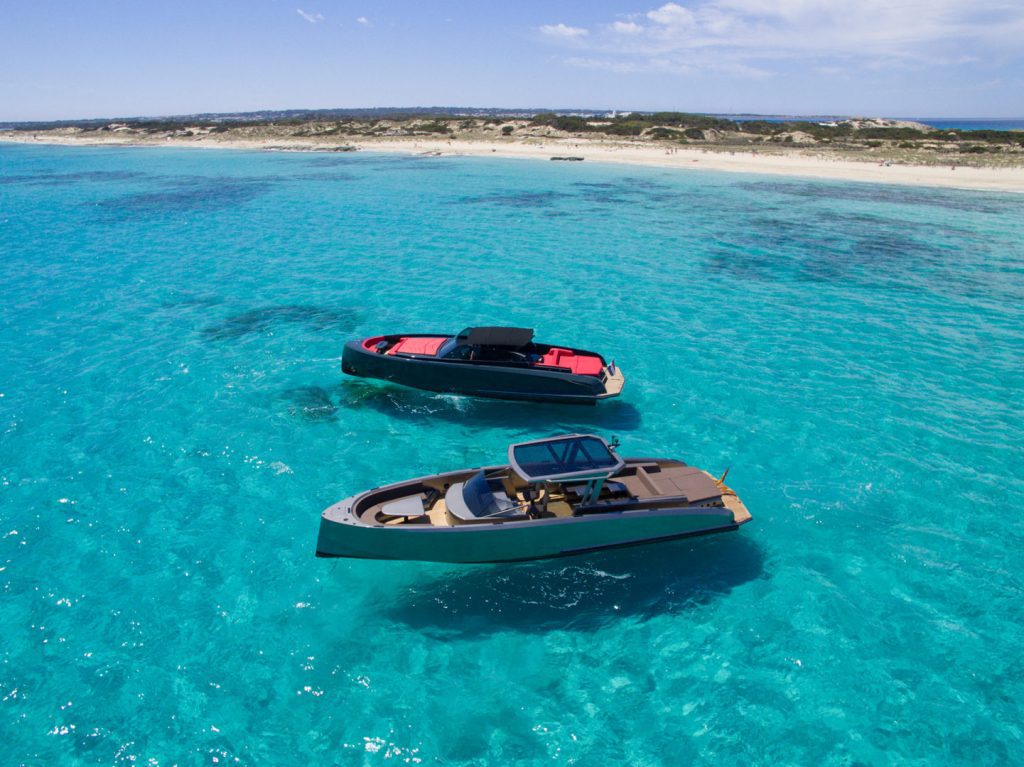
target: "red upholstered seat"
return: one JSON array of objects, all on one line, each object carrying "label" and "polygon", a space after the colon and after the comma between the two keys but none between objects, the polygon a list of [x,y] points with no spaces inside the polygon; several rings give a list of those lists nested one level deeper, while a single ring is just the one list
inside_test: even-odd
[{"label": "red upholstered seat", "polygon": [[569,360],[574,356],[571,350],[553,347],[541,358],[541,364],[546,366],[561,367],[569,367]]},{"label": "red upholstered seat", "polygon": [[387,353],[391,355],[398,353],[410,354],[435,355],[438,349],[447,337],[419,337],[417,338],[401,338]]},{"label": "red upholstered seat", "polygon": [[603,366],[599,358],[591,356],[575,356],[572,361],[572,369],[575,374],[584,375],[599,376],[602,372]]},{"label": "red upholstered seat", "polygon": [[540,359],[542,365],[568,369],[575,374],[584,375],[600,376],[603,370],[603,366],[599,357],[587,355],[577,355],[571,350],[553,347]]}]

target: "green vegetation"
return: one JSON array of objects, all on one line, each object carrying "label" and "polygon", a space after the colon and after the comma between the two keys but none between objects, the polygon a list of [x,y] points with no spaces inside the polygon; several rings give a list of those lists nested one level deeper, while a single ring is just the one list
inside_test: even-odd
[{"label": "green vegetation", "polygon": [[542,113],[535,116],[530,125],[539,126],[548,126],[566,132],[582,132],[594,129],[588,119],[583,117],[564,115],[559,115],[552,113]]},{"label": "green vegetation", "polygon": [[420,132],[444,134],[449,134],[451,131],[447,124],[438,120],[425,123],[414,124],[411,128],[413,132]]},{"label": "green vegetation", "polygon": [[618,119],[610,122],[610,124],[603,127],[601,131],[609,135],[626,136],[639,136],[651,125],[640,120],[632,120]]},{"label": "green vegetation", "polygon": [[647,137],[658,140],[673,140],[678,139],[684,135],[681,131],[669,128],[659,126],[649,130],[646,135]]},{"label": "green vegetation", "polygon": [[[634,136],[649,135],[655,138],[675,138],[682,132],[691,137],[701,140],[705,137],[701,131],[710,129],[735,132],[739,130],[736,122],[730,120],[706,116],[672,112],[662,112],[650,114],[631,114],[607,118],[588,117],[540,113],[533,118],[531,125],[551,127],[562,131],[574,133],[600,133],[617,136]],[[689,130],[697,133],[685,133]]]},{"label": "green vegetation", "polygon": [[709,129],[727,132],[734,132],[740,129],[738,123],[727,119],[695,114],[675,112],[659,112],[643,117],[654,124],[681,127],[695,128],[705,130]]}]

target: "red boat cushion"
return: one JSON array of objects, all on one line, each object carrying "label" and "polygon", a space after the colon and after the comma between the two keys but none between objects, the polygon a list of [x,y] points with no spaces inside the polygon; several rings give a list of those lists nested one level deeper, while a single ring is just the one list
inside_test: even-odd
[{"label": "red boat cushion", "polygon": [[599,357],[588,355],[577,355],[571,350],[553,347],[542,357],[540,364],[547,366],[566,368],[575,374],[582,375],[600,376],[604,367]]},{"label": "red boat cushion", "polygon": [[398,353],[428,355],[436,355],[438,349],[447,338],[445,337],[417,337],[413,338],[401,338],[387,353],[391,355]]},{"label": "red boat cushion", "polygon": [[576,356],[573,360],[572,370],[576,374],[583,375],[600,376],[604,367],[598,357],[588,356]]},{"label": "red boat cushion", "polygon": [[568,361],[574,354],[569,350],[553,347],[541,358],[541,365],[557,367],[559,366],[568,367]]}]

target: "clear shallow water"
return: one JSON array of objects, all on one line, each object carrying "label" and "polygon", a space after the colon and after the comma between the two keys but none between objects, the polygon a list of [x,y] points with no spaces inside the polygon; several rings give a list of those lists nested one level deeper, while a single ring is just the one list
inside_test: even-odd
[{"label": "clear shallow water", "polygon": [[[0,730],[7,763],[18,764],[681,764],[1007,764],[1023,760],[1024,624],[1024,201],[1021,197],[602,166],[460,159],[0,146]],[[334,500],[378,483],[502,458],[507,442],[571,429],[619,435],[623,454],[669,454],[729,476],[756,518],[738,534],[537,564],[472,567],[314,560],[319,511]],[[537,326],[540,336],[613,353],[629,378],[623,400],[588,409],[459,400],[342,379],[337,360],[346,337],[399,329],[449,330],[483,322]]]}]

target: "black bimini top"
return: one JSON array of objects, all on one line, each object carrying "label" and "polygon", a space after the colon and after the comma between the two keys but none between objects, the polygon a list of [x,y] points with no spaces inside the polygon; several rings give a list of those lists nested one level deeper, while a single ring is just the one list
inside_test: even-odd
[{"label": "black bimini top", "polygon": [[509,461],[515,472],[524,479],[531,482],[607,477],[619,471],[625,464],[610,448],[603,438],[589,435],[569,435],[561,437],[516,444],[509,447]]},{"label": "black bimini top", "polygon": [[525,346],[531,342],[534,334],[534,329],[508,327],[474,327],[465,329],[458,334],[458,340],[463,343],[475,346],[501,346],[517,348]]}]

